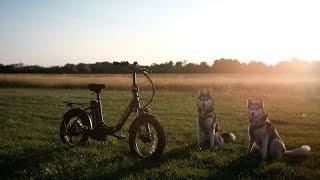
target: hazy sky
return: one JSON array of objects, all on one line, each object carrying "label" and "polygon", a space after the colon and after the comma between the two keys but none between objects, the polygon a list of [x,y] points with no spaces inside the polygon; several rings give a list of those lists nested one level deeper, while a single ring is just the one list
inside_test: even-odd
[{"label": "hazy sky", "polygon": [[320,59],[320,1],[314,0],[202,0],[193,1],[181,0],[142,1],[138,0],[41,0],[36,1],[28,0],[0,0],[0,63],[8,64],[21,62],[28,65],[35,64],[49,66],[70,63],[121,60],[136,60],[143,64],[158,62],[185,60],[192,62],[209,61],[222,57],[227,58],[236,58],[244,62],[252,60],[262,60],[268,64],[273,64],[280,60],[287,60],[293,57],[309,60]]}]

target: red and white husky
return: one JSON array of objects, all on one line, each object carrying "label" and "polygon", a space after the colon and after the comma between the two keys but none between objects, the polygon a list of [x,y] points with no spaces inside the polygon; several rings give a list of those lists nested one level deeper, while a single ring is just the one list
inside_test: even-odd
[{"label": "red and white husky", "polygon": [[291,150],[286,150],[285,145],[278,133],[276,129],[274,124],[269,120],[267,115],[264,110],[264,101],[260,100],[257,102],[251,101],[253,100],[249,98],[247,102],[247,108],[249,120],[249,125],[248,129],[249,141],[247,152],[248,155],[252,150],[255,145],[260,151],[263,159],[267,158],[273,158],[280,157],[284,155],[295,156],[303,156],[310,152],[311,148],[307,145],[304,145],[299,148]]},{"label": "red and white husky", "polygon": [[198,113],[198,115],[196,119],[196,125],[198,129],[198,140],[197,145],[200,150],[203,147],[204,143],[209,141],[209,148],[212,150],[216,142],[218,144],[222,144],[225,142],[230,141],[234,141],[236,138],[234,134],[230,133],[223,133],[219,132],[219,124],[216,115],[214,111],[214,101],[213,97],[209,91],[205,92],[201,90],[199,95],[197,99]]}]

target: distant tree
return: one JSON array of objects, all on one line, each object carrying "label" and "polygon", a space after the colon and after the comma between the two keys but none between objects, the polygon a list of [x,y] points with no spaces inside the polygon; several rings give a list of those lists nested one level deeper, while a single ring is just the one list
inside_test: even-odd
[{"label": "distant tree", "polygon": [[92,73],[113,73],[117,72],[117,71],[119,67],[114,67],[112,63],[106,62],[98,62],[96,63],[91,65],[90,68]]},{"label": "distant tree", "polygon": [[183,67],[183,63],[181,61],[177,61],[174,66],[174,73],[178,73],[182,72]]},{"label": "distant tree", "polygon": [[4,65],[0,63],[0,73],[4,71],[4,67],[6,67]]},{"label": "distant tree", "polygon": [[242,73],[244,72],[242,64],[237,60],[227,59],[222,58],[218,60],[215,60],[213,66],[212,65],[213,73]]},{"label": "distant tree", "polygon": [[[226,74],[230,73],[234,74],[245,73],[255,73],[253,74],[262,73],[320,73],[320,61],[314,61],[310,63],[306,61],[304,61],[294,58],[290,61],[284,61],[280,62],[273,66],[269,66],[263,63],[264,62],[252,61],[248,64],[244,63],[240,63],[238,60],[232,59],[228,59],[220,58],[222,59],[215,60],[211,67],[209,66],[207,62],[201,62],[200,64],[188,63],[184,60],[183,62],[179,61],[175,63],[172,61],[167,62],[158,64],[154,63],[149,66],[145,66],[149,69],[154,73],[185,73],[189,74],[194,73],[213,73]],[[52,74],[57,73],[102,73],[112,74],[119,73],[129,73],[130,71],[127,67],[115,66],[111,63],[106,61],[107,62],[99,62],[92,64],[88,64],[80,63],[76,65],[74,64],[67,64],[63,66],[42,67],[40,66],[26,66],[20,63],[16,64],[6,65],[0,64],[0,73],[48,73]]]},{"label": "distant tree", "polygon": [[284,61],[277,63],[274,67],[274,72],[277,73],[290,73],[288,72],[292,71],[291,69],[290,62],[286,61]]},{"label": "distant tree", "polygon": [[262,62],[252,61],[249,63],[248,64],[246,68],[246,71],[244,72],[249,73],[255,73],[259,74],[264,73],[268,73],[269,71],[269,69],[267,65]]},{"label": "distant tree", "polygon": [[175,63],[175,67],[178,69],[181,69],[183,65],[184,64],[180,61],[178,61]]},{"label": "distant tree", "polygon": [[150,67],[151,71],[157,73],[174,73],[175,71],[175,67],[173,61],[168,61],[170,62],[167,62],[159,64],[153,63]]},{"label": "distant tree", "polygon": [[76,65],[72,64],[67,64],[63,67],[64,73],[78,73],[78,69],[77,71]]},{"label": "distant tree", "polygon": [[15,68],[19,68],[24,67],[24,64],[22,63],[18,63],[16,64],[12,64]]},{"label": "distant tree", "polygon": [[1,73],[17,73],[17,72],[14,65],[5,65],[0,69],[2,69]]},{"label": "distant tree", "polygon": [[312,70],[312,66],[306,61],[302,61],[296,58],[294,58],[290,61],[283,61],[276,64],[274,68],[274,72],[277,73],[303,73],[310,72]]},{"label": "distant tree", "polygon": [[63,67],[57,66],[52,66],[46,69],[46,73],[53,74],[58,74],[65,73]]},{"label": "distant tree", "polygon": [[174,65],[173,61],[169,61],[169,62],[162,64],[162,68],[166,71],[164,72],[170,73],[174,72]]},{"label": "distant tree", "polygon": [[291,67],[292,73],[303,73],[310,72],[311,68],[310,64],[306,61],[303,61],[296,58],[293,58],[290,63]]},{"label": "distant tree", "polygon": [[201,62],[199,66],[199,72],[202,73],[209,73],[211,69],[209,65],[208,66],[207,62]]},{"label": "distant tree", "polygon": [[27,66],[16,68],[16,72],[17,71],[20,73],[47,73],[47,69],[43,67],[35,65],[36,66]]},{"label": "distant tree", "polygon": [[80,73],[86,74],[91,72],[90,65],[82,63],[80,63],[76,65],[76,68],[79,74]]}]

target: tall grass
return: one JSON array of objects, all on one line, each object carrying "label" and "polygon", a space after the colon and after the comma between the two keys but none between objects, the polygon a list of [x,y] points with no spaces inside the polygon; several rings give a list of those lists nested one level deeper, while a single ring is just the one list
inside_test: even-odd
[{"label": "tall grass", "polygon": [[[239,75],[221,74],[217,75],[207,74],[171,74],[167,75],[161,74],[152,74],[151,77],[157,89],[164,89],[195,90],[203,88],[213,88],[216,90],[254,90],[275,91],[294,92],[294,91],[319,94],[320,92],[320,76],[318,75],[285,74],[271,75],[272,74],[254,75],[247,74],[245,75]],[[67,74],[59,75],[29,74],[0,74],[0,87],[29,87],[62,88],[86,88],[88,83],[103,83],[107,85],[107,89],[126,89],[130,88],[132,82],[131,75],[127,74],[120,74],[112,75],[108,74],[98,75],[65,75]],[[150,85],[140,74],[138,77],[140,88],[146,88]]]}]

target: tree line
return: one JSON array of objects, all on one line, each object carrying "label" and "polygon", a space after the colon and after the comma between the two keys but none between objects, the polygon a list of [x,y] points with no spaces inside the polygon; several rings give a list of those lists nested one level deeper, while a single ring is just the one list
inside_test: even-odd
[{"label": "tree line", "polygon": [[[309,62],[296,59],[289,61],[283,61],[273,65],[266,65],[264,62],[252,61],[248,63],[241,63],[235,59],[226,59],[222,58],[214,61],[210,66],[207,62],[201,62],[200,64],[190,63],[186,61],[181,61],[175,62],[171,61],[159,64],[155,63],[145,67],[149,69],[153,73],[172,73],[195,74],[207,73],[216,74],[256,74],[279,73],[320,73],[320,61],[315,61]],[[124,67],[115,66],[110,62],[97,62],[93,64],[87,64],[83,63],[75,64],[66,64],[63,66],[54,66],[48,67],[36,66],[25,66],[22,64],[14,64],[6,65],[0,64],[0,73],[35,73],[58,74],[110,74],[129,73],[128,69]]]}]

